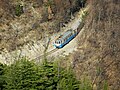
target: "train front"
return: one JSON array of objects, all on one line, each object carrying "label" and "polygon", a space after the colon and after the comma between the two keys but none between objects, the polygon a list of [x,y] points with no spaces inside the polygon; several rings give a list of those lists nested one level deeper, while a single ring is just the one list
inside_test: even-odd
[{"label": "train front", "polygon": [[58,48],[62,48],[63,46],[63,41],[60,37],[56,39],[54,43],[53,42],[54,47]]}]

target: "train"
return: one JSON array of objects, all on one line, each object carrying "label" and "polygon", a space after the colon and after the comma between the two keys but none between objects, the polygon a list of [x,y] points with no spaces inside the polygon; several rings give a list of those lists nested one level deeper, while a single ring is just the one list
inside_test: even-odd
[{"label": "train", "polygon": [[55,40],[53,44],[54,46],[55,47],[59,49],[62,48],[74,38],[78,33],[77,28],[76,30],[70,29],[68,30],[62,35],[61,35]]}]

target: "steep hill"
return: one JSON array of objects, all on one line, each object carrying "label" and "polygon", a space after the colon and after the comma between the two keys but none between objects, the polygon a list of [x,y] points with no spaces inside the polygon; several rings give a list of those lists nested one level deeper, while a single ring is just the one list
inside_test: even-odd
[{"label": "steep hill", "polygon": [[29,43],[34,43],[44,37],[44,33],[48,34],[52,34],[57,32],[60,31],[60,23],[64,23],[68,21],[70,18],[71,13],[73,13],[74,14],[82,5],[80,1],[78,0],[0,0],[0,53],[4,52],[2,51],[7,51],[9,52],[21,47],[26,44]]},{"label": "steep hill", "polygon": [[[81,31],[77,38],[78,49],[66,59],[71,60],[72,68],[73,68],[76,75],[79,80],[85,82],[83,81],[88,80],[88,84],[89,82],[91,87],[92,85],[93,90],[104,90],[105,88],[109,88],[106,90],[119,90],[120,88],[120,4],[119,0],[87,0],[87,4],[89,7],[88,15],[84,22],[85,23],[84,27]],[[0,53],[13,51],[18,48],[22,47],[28,43],[33,43],[33,44],[38,41],[45,37],[46,33],[48,35],[54,34],[60,31],[60,23],[68,23],[71,13],[73,13],[73,14],[83,6],[84,6],[84,2],[82,5],[80,1],[85,1],[83,0],[0,0]],[[67,64],[66,61],[68,60],[65,60],[61,63]],[[68,49],[66,50],[69,50],[69,46]]]},{"label": "steep hill", "polygon": [[89,0],[88,2],[90,6],[89,13],[88,17],[86,18],[84,30],[78,39],[78,44],[79,50],[72,55],[72,60],[73,60],[72,64],[78,78],[78,79],[83,80],[86,75],[86,78],[90,79],[91,83],[92,87],[93,85],[94,90],[103,90],[104,85],[108,85],[108,89],[106,90],[119,90],[120,88],[120,4],[119,0]]}]

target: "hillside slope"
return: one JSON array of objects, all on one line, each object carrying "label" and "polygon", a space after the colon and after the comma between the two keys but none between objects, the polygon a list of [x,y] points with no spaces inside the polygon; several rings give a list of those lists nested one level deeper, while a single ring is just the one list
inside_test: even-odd
[{"label": "hillside slope", "polygon": [[44,33],[48,34],[52,34],[57,32],[60,31],[60,23],[62,23],[67,22],[70,17],[71,13],[73,13],[73,14],[81,7],[81,3],[77,0],[0,0],[0,53],[5,52],[9,52],[19,48],[29,43],[34,43],[39,40],[40,40],[45,37]]},{"label": "hillside slope", "polygon": [[89,0],[89,2],[90,8],[88,17],[86,18],[84,30],[82,34],[82,35],[79,36],[78,41],[78,46],[80,49],[72,55],[72,60],[73,60],[72,64],[78,78],[78,79],[83,80],[84,80],[84,77],[90,79],[92,85],[95,90],[103,90],[103,88],[105,84],[109,86],[108,89],[109,90],[119,90],[120,88],[120,5],[119,0]]}]

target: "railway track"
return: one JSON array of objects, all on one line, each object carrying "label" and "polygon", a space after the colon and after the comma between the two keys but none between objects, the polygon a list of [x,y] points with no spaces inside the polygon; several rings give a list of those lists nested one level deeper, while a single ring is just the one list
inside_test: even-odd
[{"label": "railway track", "polygon": [[45,57],[43,56],[47,56],[59,50],[56,48],[55,48],[50,51],[46,52],[43,54],[33,59],[35,60],[39,60],[43,58]]},{"label": "railway track", "polygon": [[60,49],[55,48],[54,49],[46,53],[48,55],[49,55],[59,50]]}]

